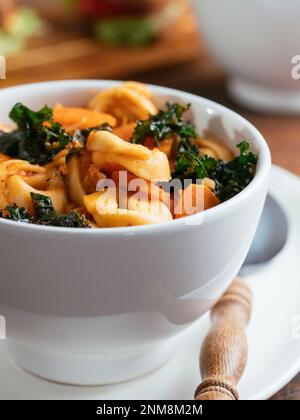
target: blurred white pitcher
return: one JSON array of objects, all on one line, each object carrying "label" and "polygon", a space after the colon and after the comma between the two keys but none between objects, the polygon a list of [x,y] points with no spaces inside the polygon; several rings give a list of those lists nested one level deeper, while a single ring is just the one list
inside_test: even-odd
[{"label": "blurred white pitcher", "polygon": [[200,27],[211,53],[215,59],[229,74],[228,88],[232,96],[241,103],[258,110],[293,112],[300,113],[300,0],[193,0]]}]

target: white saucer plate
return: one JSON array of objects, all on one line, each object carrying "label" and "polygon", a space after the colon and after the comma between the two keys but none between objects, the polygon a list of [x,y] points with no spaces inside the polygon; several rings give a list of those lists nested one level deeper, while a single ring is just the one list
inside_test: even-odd
[{"label": "white saucer plate", "polygon": [[[283,251],[271,263],[264,265],[258,273],[247,276],[247,281],[252,289],[254,297],[253,315],[248,329],[249,347],[249,359],[246,371],[239,385],[240,399],[260,400],[269,398],[291,380],[300,370],[300,259],[299,255],[300,243],[300,182],[299,178],[277,167],[273,167],[271,179],[270,192],[282,205],[288,217],[289,223],[289,239]],[[57,400],[61,399],[82,400],[144,400],[186,400],[193,399],[194,390],[200,381],[198,357],[201,342],[209,327],[209,316],[206,315],[182,335],[181,346],[167,364],[147,376],[125,383],[102,387],[85,387],[61,385],[43,380],[24,371],[14,364],[6,352],[5,341],[0,341],[0,399],[34,399]]]}]

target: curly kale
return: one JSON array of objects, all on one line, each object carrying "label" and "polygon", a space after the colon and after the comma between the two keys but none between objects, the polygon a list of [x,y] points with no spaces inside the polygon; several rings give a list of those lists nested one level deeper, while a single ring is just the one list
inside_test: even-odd
[{"label": "curly kale", "polygon": [[40,225],[44,225],[62,227],[82,228],[86,228],[90,227],[90,225],[85,218],[76,210],[71,211],[69,214],[62,214],[58,215],[55,210],[52,201],[50,197],[35,193],[31,193],[31,197],[34,209],[36,213],[35,223]]},{"label": "curly kale", "polygon": [[27,210],[23,208],[18,207],[16,204],[12,204],[14,205],[7,206],[4,211],[0,211],[0,217],[8,219],[14,221],[26,223],[33,223],[33,218]]},{"label": "curly kale", "polygon": [[2,212],[0,212],[0,217],[15,221],[40,225],[61,227],[78,228],[90,228],[91,226],[85,218],[76,210],[71,211],[69,214],[57,214],[54,208],[51,198],[40,194],[31,193],[32,204],[35,211],[35,216],[31,216],[27,210],[19,207],[15,204],[9,206]]},{"label": "curly kale", "polygon": [[32,110],[20,103],[17,103],[10,112],[9,117],[17,124],[17,129],[9,133],[2,133],[0,136],[0,151],[7,154],[12,157],[26,160],[33,164],[45,164],[51,161],[55,155],[65,148],[72,139],[65,131],[59,123],[53,122],[53,112],[49,107],[45,106],[40,110],[36,112]]},{"label": "curly kale", "polygon": [[165,110],[161,110],[155,115],[148,117],[150,119],[138,121],[134,132],[131,141],[136,144],[144,144],[149,137],[153,140],[155,145],[157,145],[163,140],[168,138],[187,139],[197,138],[197,136],[195,128],[193,124],[189,122],[185,122],[183,118],[185,112],[189,110],[190,105],[185,105],[174,103],[175,104],[167,103]]},{"label": "curly kale", "polygon": [[198,136],[195,126],[190,122],[185,122],[184,115],[189,109],[191,105],[183,105],[175,103],[167,103],[166,109],[160,111],[155,115],[146,120],[138,121],[131,142],[137,144],[144,144],[150,138],[157,147],[162,140],[170,138],[173,139],[173,148],[172,153],[175,160],[175,169],[172,175],[173,179],[188,180],[195,182],[199,179],[209,178],[215,181],[216,185],[216,194],[222,202],[231,198],[240,192],[250,183],[254,176],[256,164],[258,159],[256,155],[250,151],[250,146],[248,142],[244,141],[237,145],[239,152],[239,156],[229,162],[212,158],[208,156],[202,156],[199,148],[194,141]]},{"label": "curly kale", "polygon": [[235,196],[248,186],[254,177],[258,156],[251,152],[249,143],[244,141],[237,145],[240,152],[239,156],[229,162],[219,161],[215,166],[215,168],[210,171],[210,177],[216,181],[216,192],[221,201],[225,201]]},{"label": "curly kale", "polygon": [[187,179],[191,179],[194,183],[198,179],[210,178],[215,181],[216,185],[215,193],[222,202],[232,198],[246,188],[253,179],[258,158],[255,154],[250,151],[250,146],[248,142],[244,141],[237,145],[240,153],[239,156],[230,161],[218,160],[208,156],[202,156],[194,150],[179,150],[174,171],[172,175],[173,179],[178,178],[182,180]]}]

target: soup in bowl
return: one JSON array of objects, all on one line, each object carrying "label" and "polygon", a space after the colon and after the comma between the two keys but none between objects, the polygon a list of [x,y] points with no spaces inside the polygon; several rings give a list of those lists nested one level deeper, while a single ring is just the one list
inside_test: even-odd
[{"label": "soup in bowl", "polygon": [[215,103],[191,94],[156,86],[145,86],[134,82],[92,81],[58,81],[3,89],[0,93],[0,118],[2,126],[0,134],[0,233],[1,243],[0,312],[7,320],[7,348],[17,364],[38,375],[54,381],[76,384],[104,384],[127,380],[150,371],[166,361],[177,348],[181,333],[211,308],[237,274],[247,254],[254,236],[265,200],[271,163],[269,150],[261,134],[241,116]]}]

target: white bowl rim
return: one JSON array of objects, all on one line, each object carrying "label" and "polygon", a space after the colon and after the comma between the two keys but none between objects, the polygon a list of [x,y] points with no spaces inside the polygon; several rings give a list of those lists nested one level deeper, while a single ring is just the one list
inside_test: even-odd
[{"label": "white bowl rim", "polygon": [[[199,101],[205,106],[240,121],[252,134],[260,148],[259,155],[259,160],[254,178],[248,186],[241,192],[232,198],[216,206],[201,213],[174,220],[161,223],[147,225],[123,227],[87,229],[83,228],[69,228],[50,226],[43,226],[12,221],[0,217],[0,225],[6,225],[16,229],[27,229],[33,232],[51,233],[65,235],[67,234],[94,235],[114,237],[144,235],[168,232],[172,229],[180,228],[195,228],[197,224],[196,219],[205,216],[202,223],[212,223],[224,214],[231,211],[232,208],[243,202],[263,183],[267,181],[271,166],[271,156],[270,151],[264,138],[255,126],[246,119],[237,113],[226,107],[206,98],[180,90],[157,85],[146,84],[152,91],[160,95],[171,95],[184,97],[187,103]],[[11,87],[0,89],[0,97],[4,94],[18,91],[27,93],[34,88],[44,88],[53,86],[60,87],[79,87],[89,89],[99,89],[113,87],[124,82],[119,80],[81,79],[73,80],[58,80],[43,82],[18,85]],[[187,223],[188,218],[190,222]]]}]

